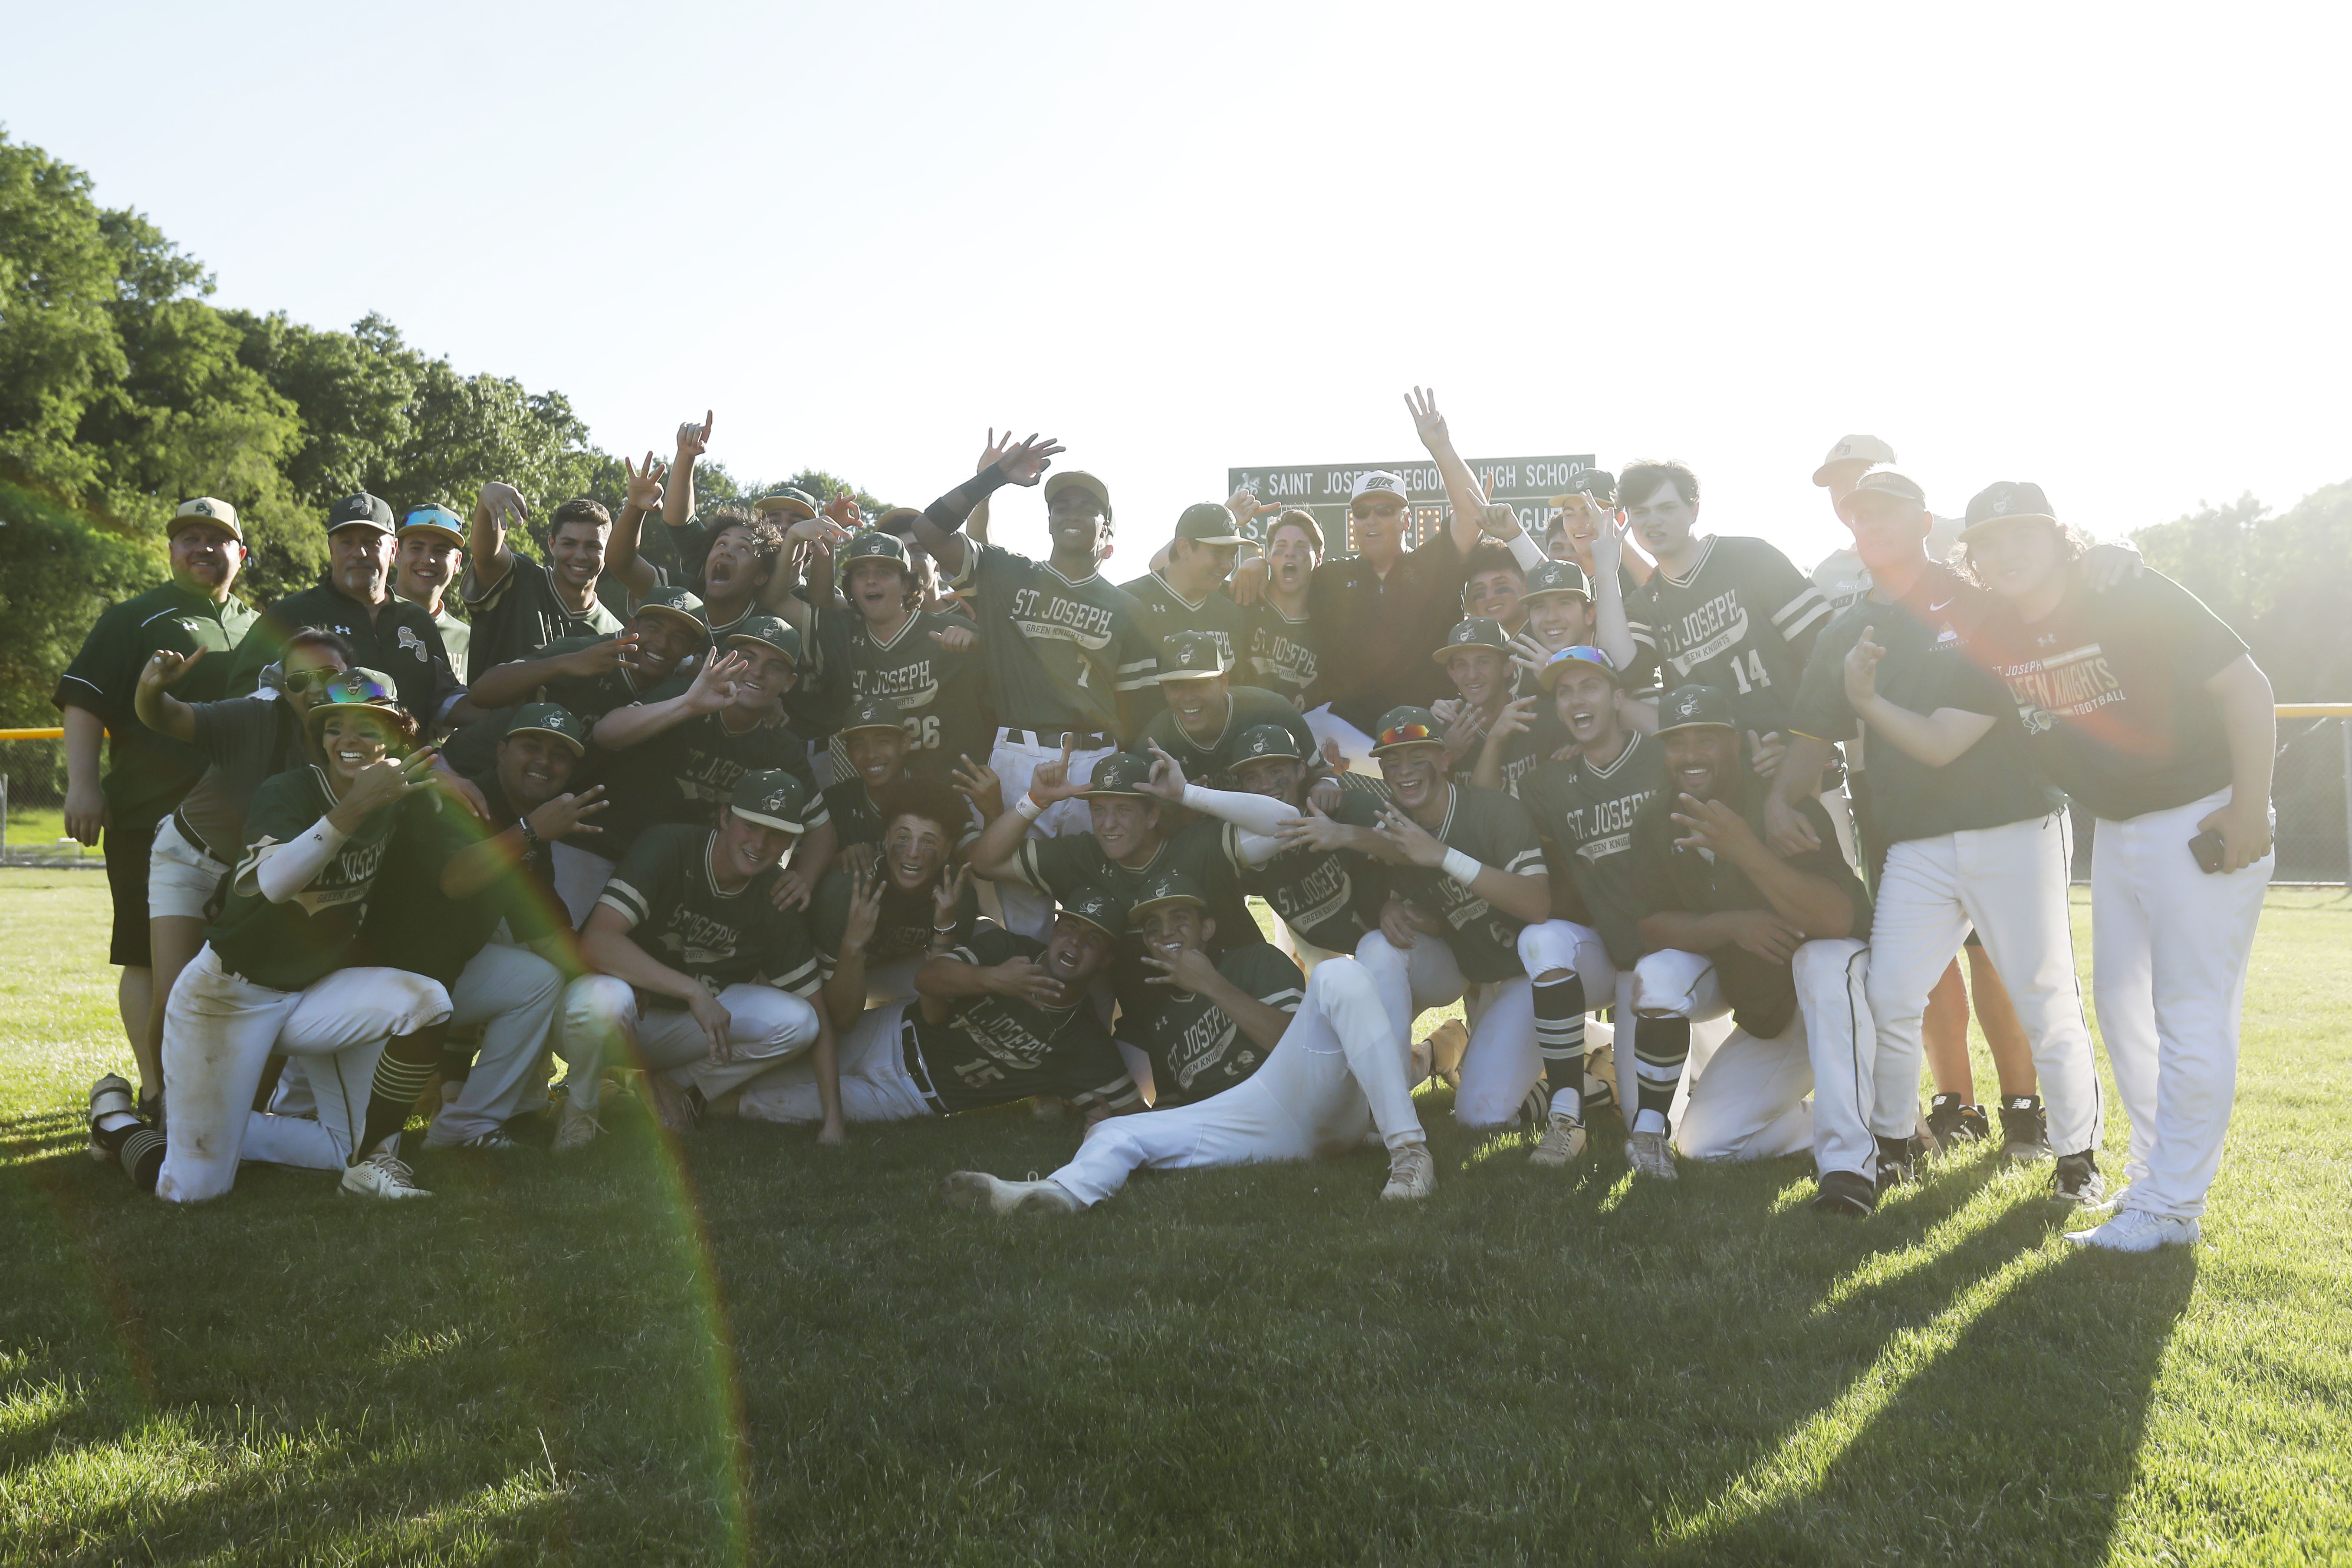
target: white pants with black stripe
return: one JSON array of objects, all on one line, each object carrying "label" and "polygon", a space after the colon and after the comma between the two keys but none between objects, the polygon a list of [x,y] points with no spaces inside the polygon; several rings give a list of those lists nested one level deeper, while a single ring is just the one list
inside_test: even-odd
[{"label": "white pants with black stripe", "polygon": [[551,963],[521,947],[490,942],[469,961],[450,990],[452,1029],[482,1026],[480,1049],[457,1098],[438,1111],[425,1138],[427,1148],[451,1147],[499,1130],[513,1115],[532,1081],[532,1070],[551,1041],[559,1004],[566,986],[562,973]]},{"label": "white pants with black stripe", "polygon": [[1906,1138],[1917,1126],[1922,1020],[1928,993],[1953,957],[1971,923],[2011,994],[2032,1052],[2053,1150],[2063,1156],[2091,1150],[2099,1141],[2102,1115],[2100,1090],[2076,973],[2068,898],[2071,834],[2064,812],[1996,826],[1899,842],[1890,847],[1875,896],[1867,993],[1877,1037],[1869,1125],[1880,1137]]},{"label": "white pants with black stripe", "polygon": [[641,1008],[630,984],[611,976],[592,975],[574,980],[562,995],[560,1052],[568,1065],[567,1092],[583,1109],[594,1110],[604,1065],[616,1053],[632,1054],[647,1070],[663,1072],[673,1084],[696,1086],[707,1099],[716,1099],[814,1046],[820,1030],[817,1011],[805,998],[769,986],[744,983],[725,987],[716,998],[730,1015],[728,1059],[710,1061],[709,1036],[686,1009]]},{"label": "white pants with black stripe", "polygon": [[[1676,1146],[1687,1158],[1722,1160],[1768,1159],[1811,1149],[1819,1173],[1843,1170],[1869,1177],[1875,1172],[1874,1145],[1864,1115],[1872,1099],[1869,1068],[1875,1054],[1875,1033],[1865,997],[1870,950],[1857,939],[1822,939],[1801,943],[1790,962],[1798,1009],[1780,1035],[1764,1039],[1735,1026],[1688,1076],[1687,1101],[1675,1123]],[[1684,1017],[1696,1024],[1728,1015],[1716,966],[1706,954],[1668,949],[1642,957],[1633,974],[1633,1006],[1643,1016]]]},{"label": "white pants with black stripe", "polygon": [[[1006,808],[1026,795],[1039,763],[1061,759],[1060,744],[1049,746],[1008,739],[1013,731],[1000,729],[989,765],[998,774]],[[1042,942],[1049,938],[1054,918],[1054,900],[1010,876],[993,883],[1007,929]],[[1036,838],[1091,833],[1091,809],[1087,800],[1075,798],[1054,802],[1026,829],[1026,837]],[[1096,765],[1116,748],[1101,747],[1071,752],[1068,777],[1072,783],[1089,783]]]},{"label": "white pants with black stripe", "polygon": [[1092,1127],[1073,1159],[1051,1175],[1087,1206],[1114,1194],[1137,1169],[1192,1169],[1273,1161],[1297,1161],[1357,1147],[1368,1129],[1377,1128],[1390,1149],[1424,1139],[1411,1095],[1408,1039],[1393,1026],[1369,973],[1358,962],[1334,958],[1317,965],[1299,1006],[1274,1050],[1250,1078],[1202,1102],[1147,1113],[1108,1118]]},{"label": "white pants with black stripe", "polygon": [[[229,1192],[239,1159],[327,1170],[344,1168],[363,1126],[376,1064],[388,1039],[437,1025],[451,1015],[451,1000],[438,982],[406,972],[373,967],[339,969],[298,993],[271,989],[226,972],[209,942],[182,973],[167,1002],[161,1056],[173,1093],[167,1146],[155,1191],[172,1202],[200,1202]],[[256,1112],[250,1109],[266,1061],[273,1053],[308,1059],[318,1110],[316,1121]]]},{"label": "white pants with black stripe", "polygon": [[[837,1046],[837,1068],[845,1122],[882,1122],[918,1120],[936,1113],[906,1069],[901,1029],[908,1009],[919,1004],[904,1002],[867,1008]],[[795,1125],[822,1125],[823,1110],[813,1061],[803,1059],[765,1072],[746,1085],[737,1100],[736,1114],[741,1118]]]}]

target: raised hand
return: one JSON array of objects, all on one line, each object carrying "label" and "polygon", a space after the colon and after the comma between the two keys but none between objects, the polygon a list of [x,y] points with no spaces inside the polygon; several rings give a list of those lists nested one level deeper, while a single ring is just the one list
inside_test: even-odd
[{"label": "raised hand", "polygon": [[193,652],[184,656],[169,649],[158,649],[142,668],[137,683],[140,692],[151,694],[167,689],[183,679],[206,650],[199,647]]},{"label": "raised hand", "polygon": [[1487,740],[1490,744],[1511,735],[1529,731],[1534,726],[1538,698],[1531,697],[1515,700],[1506,705],[1488,730]]},{"label": "raised hand", "polygon": [[1450,434],[1445,419],[1436,406],[1433,389],[1423,389],[1417,386],[1404,397],[1417,433],[1423,444],[1433,455],[1451,448]]},{"label": "raised hand", "polygon": [[1532,673],[1540,669],[1555,649],[1539,638],[1531,627],[1511,637],[1509,645],[1512,660],[1520,668]]},{"label": "raised hand", "polygon": [[519,490],[512,486],[499,481],[487,481],[481,485],[478,493],[478,510],[489,517],[517,522],[526,520],[529,515],[528,509]]},{"label": "raised hand", "polygon": [[929,633],[929,637],[944,650],[953,653],[968,652],[978,645],[979,639],[975,629],[965,626],[950,626]]},{"label": "raised hand", "polygon": [[814,544],[827,548],[845,542],[852,536],[852,531],[835,519],[820,513],[816,516],[797,521],[786,531],[787,542],[802,544]]},{"label": "raised hand", "polygon": [[1016,957],[985,970],[987,988],[991,993],[1021,1000],[1041,1007],[1053,1008],[1066,1005],[1066,987],[1037,961],[1028,957]]},{"label": "raised hand", "polygon": [[1475,706],[1465,701],[1455,701],[1450,714],[1438,711],[1443,703],[1433,709],[1433,713],[1447,725],[1444,742],[1447,751],[1449,767],[1463,756],[1475,752],[1483,742],[1484,737],[1478,727],[1478,712]]},{"label": "raised hand", "polygon": [[1874,626],[1866,626],[1843,663],[1844,688],[1850,703],[1858,714],[1876,699],[1875,671],[1886,650],[1874,641]]},{"label": "raised hand", "polygon": [[634,657],[639,642],[636,633],[625,631],[611,638],[588,645],[561,656],[560,662],[566,675],[594,679],[615,669],[635,670],[638,667]]},{"label": "raised hand", "polygon": [[341,802],[362,816],[399,802],[425,784],[436,753],[429,747],[406,759],[387,755],[358,770]]},{"label": "raised hand", "polygon": [[1686,792],[1678,795],[1677,808],[1670,813],[1670,820],[1682,829],[1685,836],[1673,840],[1677,847],[1708,850],[1726,859],[1740,859],[1760,846],[1741,814],[1717,801],[1703,801]]},{"label": "raised hand", "polygon": [[1306,815],[1284,819],[1277,826],[1277,836],[1285,849],[1302,847],[1328,851],[1357,847],[1357,830],[1332,818],[1318,801],[1310,797]]},{"label": "raised hand", "polygon": [[625,456],[624,462],[626,477],[625,507],[645,513],[658,512],[665,496],[661,479],[666,471],[650,449],[646,454],[642,468],[635,466]]},{"label": "raised hand", "polygon": [[688,711],[698,714],[716,711],[732,703],[736,694],[736,679],[747,670],[750,663],[741,653],[730,650],[707,661],[697,672],[682,700]]},{"label": "raised hand", "polygon": [[934,904],[932,924],[935,932],[945,927],[960,922],[962,912],[962,903],[971,873],[969,863],[956,867],[951,872],[943,871],[933,890]]},{"label": "raised hand", "polygon": [[1515,508],[1505,502],[1489,502],[1481,508],[1478,521],[1481,532],[1500,541],[1507,541],[1524,532],[1524,527]]},{"label": "raised hand", "polygon": [[677,428],[676,439],[678,461],[688,462],[707,452],[711,435],[714,413],[707,410],[704,421],[698,424],[689,421],[681,424]]},{"label": "raised hand", "polygon": [[1411,816],[1393,806],[1385,805],[1381,808],[1376,831],[1381,839],[1410,863],[1433,869],[1442,863],[1448,847]]},{"label": "raised hand", "polygon": [[1000,460],[1001,468],[1009,483],[1025,487],[1036,484],[1051,463],[1052,458],[1066,450],[1054,437],[1040,437],[1034,433],[1023,441],[1008,447]]},{"label": "raised hand", "polygon": [[1761,735],[1752,730],[1747,732],[1750,749],[1750,768],[1759,778],[1769,781],[1775,773],[1780,759],[1787,750],[1786,737],[1780,731],[1768,732]]},{"label": "raised hand", "polygon": [[966,754],[959,753],[959,766],[949,771],[950,784],[979,809],[984,821],[992,821],[1006,809],[1002,795],[1002,778],[986,763],[976,763]]},{"label": "raised hand", "polygon": [[1236,565],[1227,585],[1229,595],[1238,606],[1247,608],[1258,603],[1264,595],[1267,571],[1265,557],[1259,556],[1240,563]]},{"label": "raised hand", "polygon": [[1181,764],[1154,742],[1149,748],[1155,760],[1150,774],[1143,786],[1146,793],[1175,805],[1181,805],[1187,782]]},{"label": "raised hand", "polygon": [[602,827],[585,820],[607,809],[611,802],[604,797],[605,786],[600,784],[583,792],[563,794],[545,802],[526,818],[532,832],[541,840],[551,843],[575,833],[593,835],[602,833]]},{"label": "raised hand", "polygon": [[1172,961],[1161,959],[1155,952],[1146,952],[1142,963],[1160,973],[1146,977],[1146,984],[1165,986],[1198,994],[1214,985],[1221,974],[1204,951],[1195,948],[1180,949]]},{"label": "raised hand", "polygon": [[842,956],[864,952],[877,928],[883,892],[883,880],[869,865],[853,866],[851,875],[851,896],[840,940]]},{"label": "raised hand", "polygon": [[988,443],[976,463],[975,473],[983,473],[1003,458],[1013,446],[1010,426],[1000,437],[992,426],[988,432]]},{"label": "raised hand", "polygon": [[1034,772],[1028,794],[1031,799],[1042,806],[1078,796],[1084,793],[1087,785],[1070,780],[1068,775],[1074,743],[1072,735],[1066,731],[1063,738],[1062,757],[1040,763]]},{"label": "raised hand", "polygon": [[1253,490],[1245,486],[1235,490],[1226,503],[1243,533],[1255,536],[1249,526],[1255,518],[1269,513],[1278,512],[1281,509],[1279,503],[1260,503]]}]

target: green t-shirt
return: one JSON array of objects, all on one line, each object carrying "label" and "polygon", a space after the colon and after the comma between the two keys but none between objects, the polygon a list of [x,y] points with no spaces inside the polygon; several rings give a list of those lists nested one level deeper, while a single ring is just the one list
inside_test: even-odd
[{"label": "green t-shirt", "polygon": [[[776,909],[772,893],[781,868],[770,868],[733,892],[719,889],[711,869],[716,831],[686,825],[665,823],[643,833],[616,868],[598,901],[622,914],[636,944],[659,962],[698,981],[714,994],[735,984],[761,984],[814,1000],[824,979],[822,961],[807,921],[799,910]],[[674,999],[640,993],[642,1005],[675,1009],[684,1005]]]},{"label": "green t-shirt", "polygon": [[[1204,996],[1161,984],[1151,988],[1159,999],[1156,1005],[1120,1018],[1119,1037],[1151,1058],[1155,1095],[1155,1110],[1203,1100],[1249,1078],[1268,1055],[1220,1007]],[[1297,965],[1266,942],[1250,942],[1232,948],[1217,961],[1217,970],[1225,979],[1257,1000],[1286,1012],[1295,1012],[1302,1001],[1305,979]]]},{"label": "green t-shirt", "polygon": [[[929,890],[908,897],[894,887],[886,887],[874,934],[867,944],[864,961],[869,973],[877,966],[929,954],[935,902]],[[828,977],[838,963],[854,889],[851,876],[844,869],[831,869],[814,893],[807,915]],[[957,915],[957,942],[969,942],[980,913],[978,885],[968,879]]]},{"label": "green t-shirt", "polygon": [[395,595],[371,607],[352,600],[325,581],[273,604],[256,619],[233,658],[227,694],[240,695],[257,689],[262,669],[281,658],[287,637],[298,630],[313,626],[336,632],[354,649],[354,666],[378,671],[392,679],[401,703],[426,735],[434,732],[442,709],[461,689],[435,619],[422,607]]},{"label": "green t-shirt", "polygon": [[1549,847],[1554,870],[1564,870],[1583,908],[1568,913],[1600,932],[1614,965],[1629,970],[1643,952],[1635,923],[1645,907],[1635,888],[1631,850],[1633,827],[1643,807],[1664,792],[1664,773],[1662,749],[1657,740],[1637,732],[1609,767],[1594,767],[1589,759],[1548,763],[1523,783],[1520,794]]},{"label": "green t-shirt", "polygon": [[602,639],[623,630],[623,619],[593,595],[584,611],[573,612],[556,594],[549,566],[519,552],[512,552],[509,571],[495,584],[482,588],[468,563],[461,585],[461,595],[472,618],[473,632],[468,649],[450,644],[451,658],[466,669],[468,681],[497,664],[539,657],[551,643],[571,638]]},{"label": "green t-shirt", "polygon": [[[1328,952],[1350,955],[1362,936],[1376,928],[1391,886],[1383,864],[1358,853],[1299,847],[1282,850],[1256,868],[1243,863],[1236,839],[1239,829],[1229,826],[1223,840],[1241,890],[1263,900],[1299,938]],[[1377,826],[1379,811],[1390,799],[1385,784],[1352,772],[1337,775],[1343,795],[1331,817],[1348,826],[1367,828]]]},{"label": "green t-shirt", "polygon": [[[1483,984],[1524,974],[1516,944],[1525,922],[1492,907],[1487,900],[1439,869],[1408,865],[1387,868],[1397,895],[1439,918],[1450,930],[1444,938],[1465,980]],[[1528,811],[1516,799],[1496,792],[1454,784],[1446,814],[1434,837],[1487,866],[1514,875],[1540,874],[1544,864],[1538,836]]]},{"label": "green t-shirt", "polygon": [[1915,760],[1882,737],[1869,737],[1867,801],[1874,843],[1885,845],[2045,817],[2061,807],[2063,798],[2032,764],[2016,703],[2005,685],[1968,651],[1969,637],[1994,607],[1989,596],[1940,565],[1929,565],[1900,604],[1871,595],[1838,616],[1815,646],[1789,724],[1798,732],[1834,742],[1852,739],[1863,729],[1844,690],[1843,661],[1867,626],[1885,653],[1876,668],[1876,691],[1895,705],[1926,716],[1946,707],[1993,717],[1992,728],[1951,763],[1937,768]]},{"label": "green t-shirt", "polygon": [[1136,622],[1156,654],[1164,651],[1165,639],[1180,631],[1201,631],[1215,638],[1226,668],[1239,679],[1246,678],[1237,666],[1250,649],[1246,614],[1222,589],[1213,590],[1198,603],[1187,601],[1157,572],[1119,585],[1137,603]]},{"label": "green t-shirt", "polygon": [[1174,710],[1164,709],[1148,721],[1142,733],[1147,745],[1137,749],[1148,752],[1148,744],[1159,745],[1181,765],[1188,781],[1216,788],[1234,788],[1227,780],[1242,735],[1259,725],[1278,724],[1291,733],[1307,762],[1310,777],[1328,772],[1315,737],[1297,707],[1275,692],[1250,687],[1230,688],[1227,718],[1219,730],[1206,739],[1196,739],[1185,731]]},{"label": "green t-shirt", "polygon": [[282,903],[273,903],[261,893],[257,876],[260,863],[316,824],[336,803],[323,770],[313,763],[265,779],[247,812],[245,854],[215,896],[220,904],[205,933],[225,970],[262,986],[284,992],[298,992],[352,962],[352,952],[395,826],[436,805],[437,792],[423,792],[370,814],[303,889]]},{"label": "green t-shirt", "polygon": [[963,544],[963,566],[950,584],[972,600],[982,632],[982,654],[992,705],[1001,725],[1051,734],[1067,731],[1126,734],[1121,700],[1156,683],[1157,650],[1138,626],[1135,600],[1097,574],[1073,582],[1053,567],[992,545],[976,545]]},{"label": "green t-shirt", "polygon": [[[1082,996],[1067,1008],[1045,1009],[1019,998],[985,994],[960,1001],[945,1023],[924,1020],[919,1005],[908,1005],[904,1028],[913,1038],[930,1098],[943,1115],[986,1108],[1036,1096],[1056,1097],[1089,1106],[1098,1102],[1116,1111],[1136,1104],[1141,1096],[1090,999]],[[1018,957],[1039,958],[1045,945],[990,925],[948,955],[967,963],[991,967]]]},{"label": "green t-shirt", "polygon": [[[996,721],[989,703],[981,648],[951,653],[933,639],[932,633],[950,628],[977,630],[967,618],[919,610],[887,641],[874,636],[857,611],[827,607],[817,610],[821,627],[840,627],[853,698],[877,696],[888,699],[898,709],[909,739],[908,770],[942,778],[964,754],[984,763],[992,749]],[[837,737],[832,746],[839,771],[847,769],[846,749]]]},{"label": "green t-shirt", "polygon": [[135,716],[138,676],[158,650],[205,654],[171,691],[189,704],[217,700],[228,694],[234,653],[256,622],[256,612],[233,597],[222,604],[168,582],[101,613],[55,689],[52,700],[58,708],[79,707],[99,717],[109,731],[109,765],[100,784],[115,831],[137,834],[166,815],[205,772],[208,760],[197,749],[151,730]]},{"label": "green t-shirt", "polygon": [[1302,699],[1321,672],[1321,640],[1307,616],[1291,618],[1268,598],[1247,612],[1248,648],[1236,677],[1296,702]]},{"label": "green t-shirt", "polygon": [[[1089,888],[1102,888],[1129,905],[1140,899],[1150,883],[1169,871],[1181,871],[1192,878],[1208,901],[1208,913],[1217,927],[1210,947],[1215,954],[1240,942],[1259,940],[1258,931],[1235,877],[1226,842],[1227,824],[1203,818],[1191,823],[1161,845],[1146,865],[1131,868],[1111,860],[1090,833],[1024,840],[1015,858],[1016,874],[1031,887],[1060,899]],[[1124,936],[1111,974],[1122,1007],[1132,1009],[1150,1005],[1141,935],[1131,931]]]}]

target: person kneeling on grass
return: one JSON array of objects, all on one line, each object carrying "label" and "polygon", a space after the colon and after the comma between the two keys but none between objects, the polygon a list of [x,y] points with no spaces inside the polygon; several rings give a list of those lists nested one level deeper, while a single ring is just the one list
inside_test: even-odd
[{"label": "person kneeling on grass", "polygon": [[836,1113],[826,1104],[824,1083],[803,1063],[770,1071],[743,1088],[731,1109],[741,1118],[803,1125],[833,1113],[855,1122],[898,1121],[983,1109],[1043,1095],[1071,1100],[1094,1119],[1141,1110],[1141,1096],[1087,991],[1110,966],[1127,921],[1124,903],[1104,889],[1087,887],[1065,893],[1047,943],[985,925],[967,943],[954,944],[952,928],[936,931],[929,958],[914,977],[919,1001],[868,1009],[843,1042]]},{"label": "person kneeling on grass", "polygon": [[833,1030],[817,1005],[824,967],[804,918],[774,900],[782,858],[803,834],[809,793],[802,780],[780,770],[761,770],[739,779],[715,828],[666,823],[646,829],[615,869],[581,937],[584,955],[603,973],[573,981],[563,996],[561,1051],[569,1067],[566,1104],[553,1146],[560,1151],[583,1147],[602,1131],[595,1118],[604,1064],[617,1047],[646,1066],[647,1096],[657,1121],[674,1133],[693,1130],[711,1101],[803,1052],[809,1052],[824,1128],[820,1142],[838,1143],[843,1134]]},{"label": "person kneeling on grass", "polygon": [[1189,877],[1172,872],[1155,882],[1131,916],[1144,938],[1163,1003],[1150,1017],[1121,1022],[1151,1055],[1161,1098],[1153,1111],[1092,1127],[1073,1159],[1043,1181],[1009,1182],[982,1172],[958,1171],[946,1177],[942,1194],[950,1204],[1002,1214],[1027,1208],[1072,1213],[1112,1196],[1137,1168],[1181,1169],[1298,1160],[1354,1150],[1376,1129],[1391,1160],[1382,1199],[1423,1199],[1434,1191],[1434,1168],[1412,1099],[1405,1042],[1393,1027],[1370,974],[1352,958],[1327,958],[1302,988],[1297,967],[1265,943],[1244,944],[1213,962],[1205,948],[1213,931],[1204,899]]}]

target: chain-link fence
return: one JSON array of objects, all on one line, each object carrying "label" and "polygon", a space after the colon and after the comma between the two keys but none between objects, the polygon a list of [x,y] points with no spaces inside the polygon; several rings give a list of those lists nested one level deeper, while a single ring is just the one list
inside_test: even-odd
[{"label": "chain-link fence", "polygon": [[102,865],[100,850],[81,847],[66,836],[63,809],[67,780],[62,733],[56,730],[0,731],[0,863],[14,865]]}]

